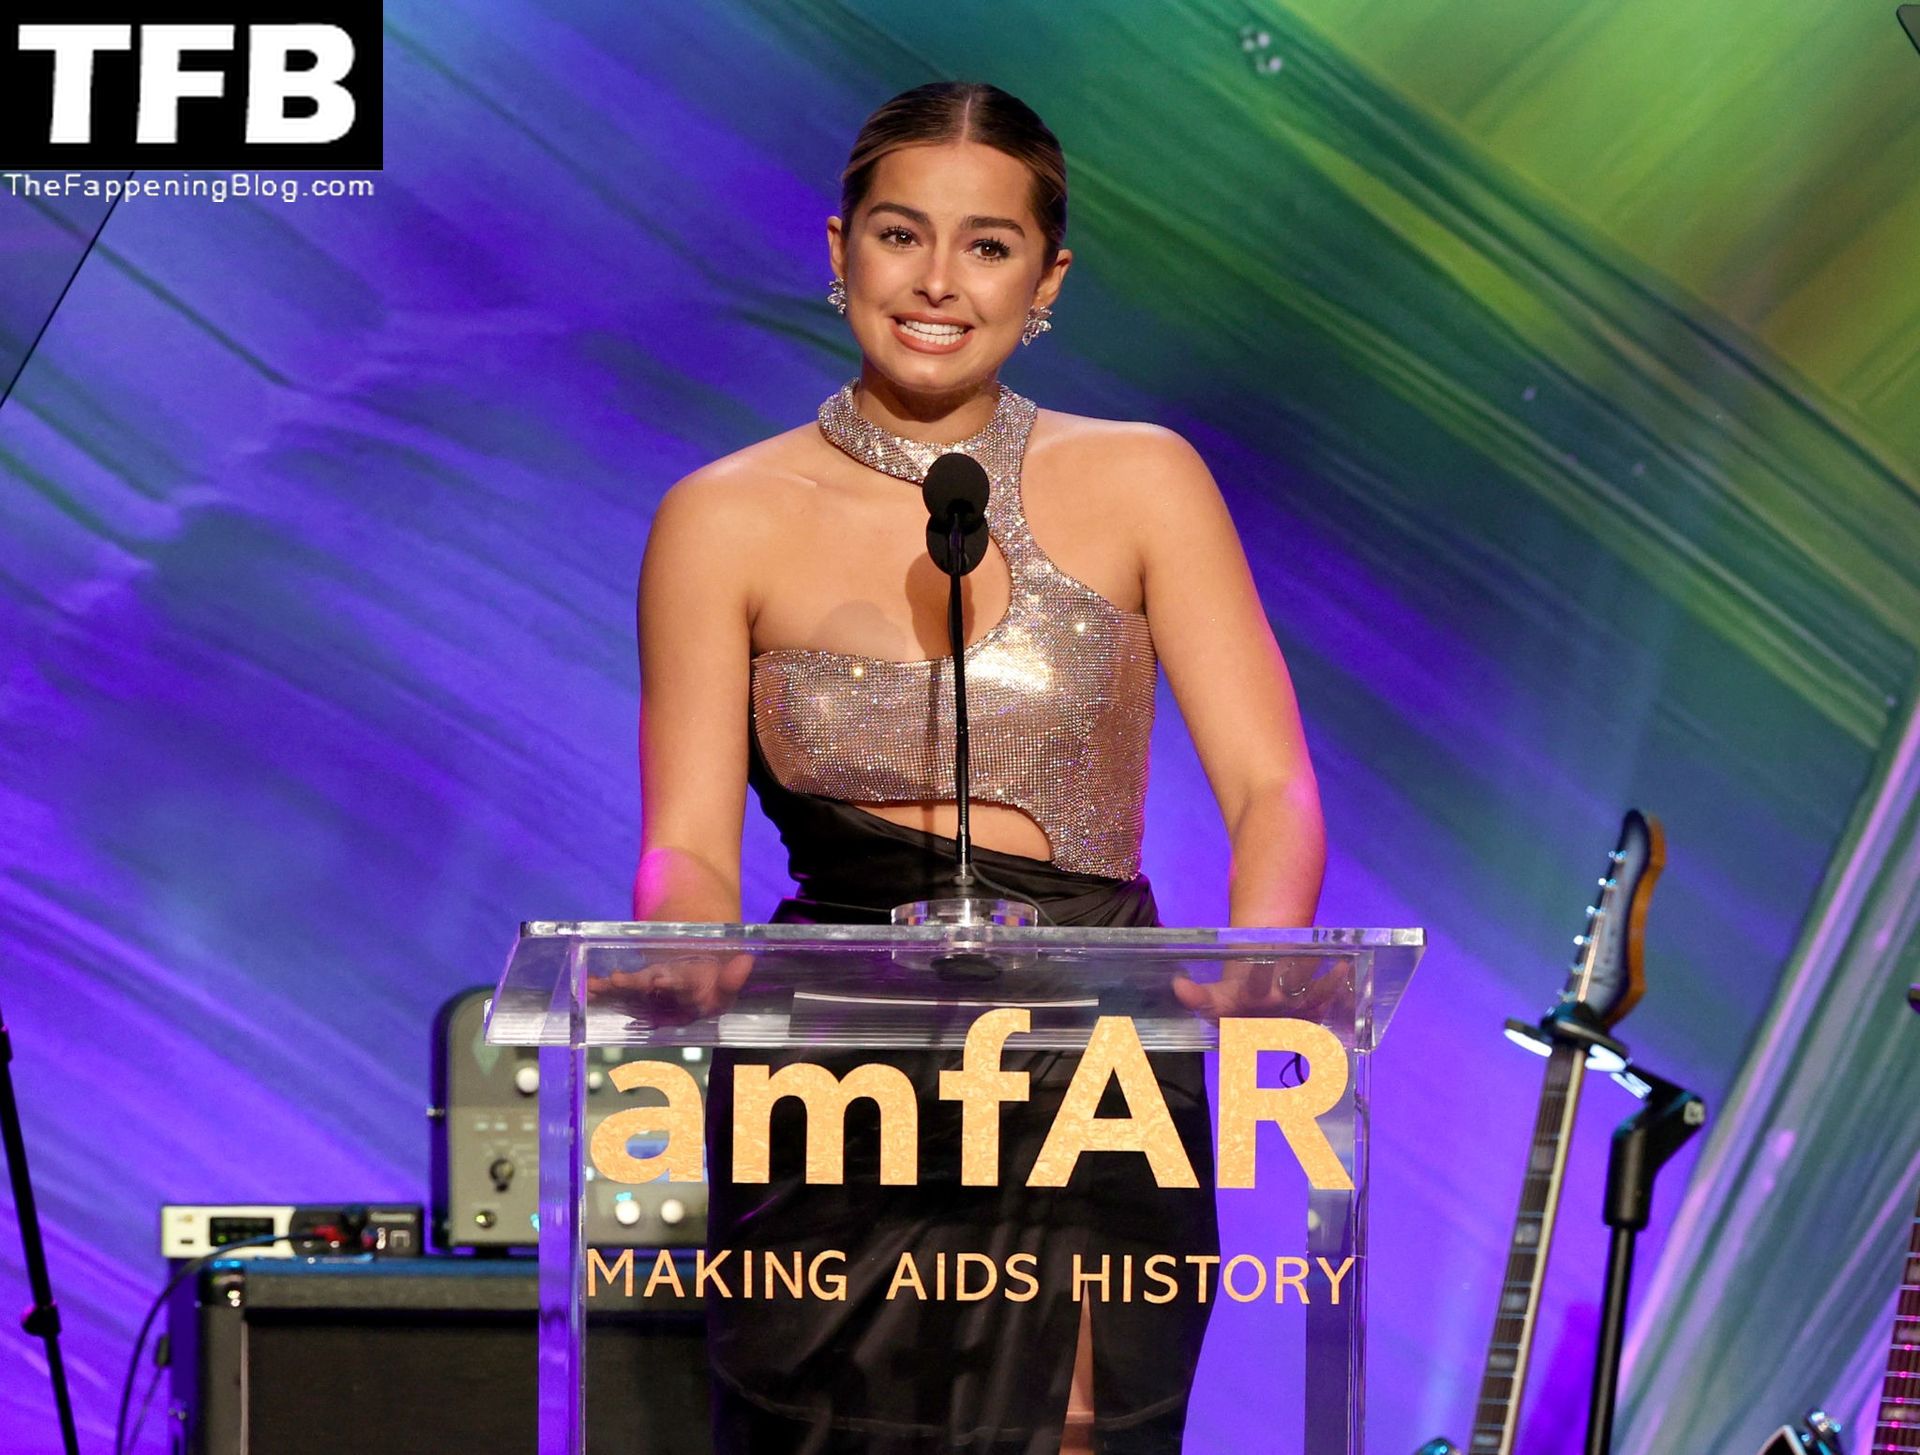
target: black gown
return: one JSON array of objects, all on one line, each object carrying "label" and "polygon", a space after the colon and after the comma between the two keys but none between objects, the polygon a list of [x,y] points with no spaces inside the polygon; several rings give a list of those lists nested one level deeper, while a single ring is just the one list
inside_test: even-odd
[{"label": "black gown", "polygon": [[[1031,1100],[1002,1107],[1001,1185],[988,1188],[960,1186],[960,1106],[936,1097],[939,1070],[960,1064],[958,1051],[716,1055],[708,1095],[711,1247],[807,1256],[829,1248],[846,1253],[847,1299],[707,1300],[716,1448],[723,1455],[1056,1455],[1061,1440],[1081,1317],[1070,1283],[1075,1253],[1097,1268],[1101,1256],[1217,1254],[1219,1241],[1213,1196],[1213,1138],[1200,1056],[1160,1052],[1149,1057],[1201,1187],[1162,1190],[1137,1154],[1088,1152],[1062,1190],[1023,1186],[1078,1059],[1072,1053],[1007,1050],[1004,1067],[1029,1071]],[[845,803],[782,788],[753,747],[750,780],[786,845],[797,890],[770,917],[778,923],[886,923],[894,904],[944,893],[954,842],[892,823]],[[916,1187],[877,1185],[878,1115],[871,1101],[854,1101],[846,1119],[846,1174],[843,1184],[803,1186],[805,1112],[792,1098],[775,1105],[769,1183],[731,1185],[732,1068],[739,1061],[780,1065],[784,1059],[818,1061],[840,1073],[857,1063],[886,1059],[909,1075],[920,1100],[920,1174]],[[1178,1452],[1208,1308],[1185,1297],[1157,1305],[1092,1299],[1095,1445],[1105,1455]],[[1050,924],[1147,927],[1159,923],[1150,884],[1062,870],[1044,861],[976,848],[976,865],[998,888],[1037,903]],[[938,1253],[1035,1254],[1040,1294],[1027,1303],[994,1296],[974,1302],[884,1296],[902,1254],[910,1251],[926,1279]],[[1125,1098],[1111,1085],[1098,1115],[1125,1116]]]}]

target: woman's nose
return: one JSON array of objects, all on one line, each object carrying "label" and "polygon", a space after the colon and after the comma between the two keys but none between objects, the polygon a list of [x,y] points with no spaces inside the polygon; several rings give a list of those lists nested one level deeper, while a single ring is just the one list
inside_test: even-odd
[{"label": "woman's nose", "polygon": [[948,276],[951,269],[950,262],[929,250],[927,263],[920,283],[915,290],[932,305],[942,304],[956,296]]}]

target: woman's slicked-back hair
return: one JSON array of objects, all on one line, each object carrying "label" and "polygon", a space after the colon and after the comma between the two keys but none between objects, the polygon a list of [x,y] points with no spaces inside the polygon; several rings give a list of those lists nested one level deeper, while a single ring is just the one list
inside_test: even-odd
[{"label": "woman's slicked-back hair", "polygon": [[841,178],[841,218],[848,223],[870,189],[874,171],[882,156],[900,148],[914,145],[969,141],[992,147],[1025,164],[1032,178],[1032,208],[1046,239],[1046,258],[1050,264],[1062,245],[1067,223],[1067,181],[1064,154],[1056,137],[1029,105],[988,83],[945,81],[926,84],[897,95],[872,113],[861,128]]}]

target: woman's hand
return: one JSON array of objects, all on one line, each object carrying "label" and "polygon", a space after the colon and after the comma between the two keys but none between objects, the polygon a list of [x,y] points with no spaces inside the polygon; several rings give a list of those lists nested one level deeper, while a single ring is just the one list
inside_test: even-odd
[{"label": "woman's hand", "polygon": [[1207,1020],[1218,1020],[1231,1017],[1289,1016],[1319,1021],[1345,1005],[1350,1011],[1353,1001],[1352,961],[1344,957],[1325,957],[1309,960],[1236,959],[1223,962],[1219,981],[1199,982],[1179,973],[1171,982],[1175,997],[1185,1006]]},{"label": "woman's hand", "polygon": [[680,1026],[719,1015],[730,1009],[751,974],[755,957],[746,953],[727,955],[696,953],[657,954],[639,969],[615,971],[608,975],[587,977],[588,1004],[609,1009],[632,1009],[633,1014],[660,1026]]}]

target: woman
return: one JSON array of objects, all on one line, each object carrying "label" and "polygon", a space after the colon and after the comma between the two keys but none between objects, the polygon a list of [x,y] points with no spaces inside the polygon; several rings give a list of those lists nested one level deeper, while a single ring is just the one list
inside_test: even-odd
[{"label": "woman", "polygon": [[[840,215],[827,221],[832,293],[862,353],[860,375],[809,423],[716,462],[676,484],[655,515],[641,580],[643,848],[633,894],[636,919],[738,921],[740,831],[749,781],[787,844],[796,887],[775,920],[883,924],[892,905],[940,892],[952,861],[952,728],[946,676],[946,579],[927,557],[919,482],[934,455],[960,448],[988,469],[993,550],[965,583],[976,863],[997,889],[1033,901],[1054,924],[1155,925],[1158,915],[1138,862],[1156,663],[1166,671],[1231,834],[1233,924],[1310,924],[1324,860],[1317,794],[1288,677],[1218,490],[1194,451],[1166,429],[1039,411],[997,382],[1012,349],[1043,334],[1068,272],[1065,167],[1058,143],[1030,108],[992,86],[939,82],[897,96],[867,120],[844,173]],[[1071,1186],[1050,1199],[1017,1191],[1072,1065],[1064,1056],[1033,1056],[1033,1101],[1007,1111],[1005,1190],[957,1187],[957,1126],[932,1095],[940,1057],[899,1057],[924,1091],[920,1188],[875,1188],[858,1115],[850,1117],[847,1185],[800,1190],[791,1166],[766,1189],[712,1185],[714,1240],[731,1245],[846,1249],[857,1286],[847,1303],[709,1306],[718,1442],[724,1450],[910,1453],[1177,1450],[1205,1309],[1071,1302],[1047,1277],[1071,1251],[1204,1249],[1216,1241],[1210,1192],[1177,1197],[1155,1189],[1132,1158],[1084,1158]],[[1036,1251],[1050,1293],[1025,1304],[884,1301],[872,1281],[896,1250]],[[1211,1164],[1207,1110],[1197,1057],[1157,1067],[1202,1183]],[[727,1166],[727,1076],[718,1065],[710,1099],[712,1167]],[[1220,990],[1184,986],[1189,1004],[1220,1013]],[[798,1124],[775,1119],[775,1147],[797,1143]]]}]

